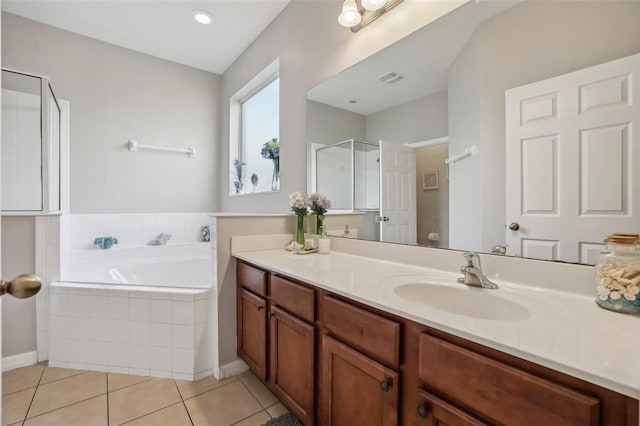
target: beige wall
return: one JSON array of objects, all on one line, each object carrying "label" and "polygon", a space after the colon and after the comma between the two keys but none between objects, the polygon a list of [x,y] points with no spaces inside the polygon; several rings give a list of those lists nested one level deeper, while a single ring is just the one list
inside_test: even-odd
[{"label": "beige wall", "polygon": [[[70,101],[71,132],[70,143],[71,213],[195,212],[216,210],[217,182],[216,160],[214,156],[215,145],[219,143],[220,76],[142,54],[9,14],[2,13],[2,66],[49,76],[57,97]],[[135,139],[144,144],[195,148],[196,155],[193,159],[184,154],[151,151],[129,152],[126,147],[128,139]]]},{"label": "beige wall", "polygon": [[[417,241],[419,245],[448,248],[449,220],[449,182],[447,178],[445,160],[448,156],[448,143],[420,148],[416,150],[416,196],[417,218]],[[423,173],[438,172],[439,178],[438,189],[423,189]],[[427,234],[437,232],[440,239],[436,242],[428,241]]]},{"label": "beige wall", "polygon": [[[640,52],[640,1],[525,1],[481,24],[451,67],[449,78],[449,129],[450,153],[455,154],[464,150],[474,143],[479,146],[480,154],[478,158],[463,161],[451,167],[451,247],[455,248],[488,252],[494,244],[503,244],[505,239],[506,208],[505,179],[505,90],[634,54]],[[473,206],[472,214],[468,214],[468,206]]]},{"label": "beige wall", "polygon": [[[1,221],[2,229],[1,249],[2,265],[2,278],[6,280],[12,279],[18,275],[26,273],[35,273],[35,219],[31,217],[3,217]],[[17,299],[9,295],[5,295],[0,298],[2,305],[2,357],[19,354],[36,350],[36,301],[35,297],[27,299]]]},{"label": "beige wall", "polygon": [[[235,259],[231,257],[231,236],[282,234],[295,234],[296,218],[292,216],[267,216],[217,217],[217,274],[218,296],[218,326],[219,364],[224,365],[237,359],[236,334],[236,282]],[[353,228],[362,229],[362,215],[335,215],[331,214],[326,216],[325,225],[328,229],[344,229],[346,223]],[[313,219],[313,216],[308,216],[306,220]]]},{"label": "beige wall", "polygon": [[222,76],[222,137],[221,150],[216,154],[220,162],[219,180],[227,183],[229,176],[229,113],[228,108],[230,97],[234,94],[275,59],[280,57],[280,98],[281,188],[280,193],[266,193],[247,196],[229,196],[225,191],[221,195],[221,211],[230,211],[283,213],[287,211],[289,193],[296,190],[305,190],[307,179],[306,146],[306,92],[318,83],[367,57],[420,28],[462,2],[455,0],[443,2],[411,1],[403,3],[391,12],[384,15],[372,25],[355,34],[337,24],[336,20],[342,2],[338,0],[321,1],[292,1],[270,25],[240,56]]}]

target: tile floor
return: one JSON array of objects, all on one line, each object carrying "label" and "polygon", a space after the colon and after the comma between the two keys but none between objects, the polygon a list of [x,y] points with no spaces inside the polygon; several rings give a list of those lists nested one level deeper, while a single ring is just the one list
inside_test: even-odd
[{"label": "tile floor", "polygon": [[244,426],[262,425],[271,418],[288,411],[275,396],[250,372],[222,381],[210,377],[194,382],[55,368],[40,364],[2,373],[2,426],[14,425],[37,426],[109,426],[125,424],[131,426],[233,425]]}]

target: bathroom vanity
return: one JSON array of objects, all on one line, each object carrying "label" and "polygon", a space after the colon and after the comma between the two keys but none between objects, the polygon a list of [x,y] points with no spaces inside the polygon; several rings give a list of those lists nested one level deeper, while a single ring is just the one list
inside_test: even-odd
[{"label": "bathroom vanity", "polygon": [[[428,280],[450,281],[456,275],[335,252],[326,256],[297,256],[279,249],[233,252],[237,260],[237,329],[238,355],[304,424],[339,425],[578,425],[637,426],[638,422],[638,390],[637,353],[630,342],[611,348],[589,347],[592,330],[588,319],[571,320],[570,315],[582,315],[585,308],[599,323],[606,313],[612,328],[638,325],[637,319],[600,311],[591,300],[585,307],[586,298],[509,288],[502,283],[500,290],[473,289],[481,308],[485,292],[504,292],[505,297],[489,295],[489,303],[505,303],[514,294],[522,300],[523,312],[507,304],[484,316],[470,307],[472,319],[420,305],[421,295],[406,285],[429,285]],[[630,371],[627,380],[615,374],[626,364]],[[549,295],[556,299],[547,306],[543,305]],[[545,335],[555,342],[547,348]],[[607,363],[625,355],[628,360]],[[556,331],[544,327],[555,323]],[[552,312],[557,306],[563,312]]]}]

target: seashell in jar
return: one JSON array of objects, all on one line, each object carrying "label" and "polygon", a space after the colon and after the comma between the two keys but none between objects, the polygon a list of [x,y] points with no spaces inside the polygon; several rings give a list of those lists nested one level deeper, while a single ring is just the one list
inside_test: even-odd
[{"label": "seashell in jar", "polygon": [[623,295],[626,300],[631,301],[635,301],[637,297],[636,296],[631,294],[627,292],[626,291]]},{"label": "seashell in jar", "polygon": [[638,295],[639,292],[640,294],[640,287],[639,287],[635,285],[632,285],[627,288],[627,292],[633,295]]},{"label": "seashell in jar", "polygon": [[598,286],[596,290],[598,295],[604,295],[606,299],[610,293],[610,290],[607,288],[602,286]]},{"label": "seashell in jar", "polygon": [[609,298],[612,300],[619,300],[622,296],[620,292],[616,291],[611,291],[609,295]]}]

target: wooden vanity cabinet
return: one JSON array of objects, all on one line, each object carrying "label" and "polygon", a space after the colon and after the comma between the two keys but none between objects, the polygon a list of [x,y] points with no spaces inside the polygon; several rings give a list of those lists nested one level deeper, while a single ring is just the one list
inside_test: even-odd
[{"label": "wooden vanity cabinet", "polygon": [[237,266],[238,310],[238,354],[263,381],[305,425],[342,426],[472,426],[495,425],[522,426],[638,426],[639,401],[635,399],[511,355],[367,306],[357,302],[238,261]]},{"label": "wooden vanity cabinet", "polygon": [[398,424],[398,406],[400,390],[399,357],[400,324],[324,293],[322,299],[322,319],[321,323],[325,333],[322,337],[322,351],[320,373],[322,383],[321,408],[322,425],[341,426],[394,426]]},{"label": "wooden vanity cabinet", "polygon": [[[274,274],[269,274],[244,262],[238,261],[237,265],[238,309],[237,315],[238,321],[238,355],[281,401],[306,425],[312,426],[315,422],[315,377],[316,337],[314,320],[315,316],[315,290]],[[248,290],[252,290],[263,294],[257,295]]]},{"label": "wooden vanity cabinet", "polygon": [[[267,345],[267,303],[266,299],[247,290],[243,283],[248,282],[240,280],[241,274],[238,274],[237,297],[237,349],[239,357],[244,360],[254,373],[263,381],[267,379],[267,360],[266,355]],[[252,275],[250,283],[254,285],[260,280],[265,280],[266,285],[266,274],[261,275],[258,274]]]}]

